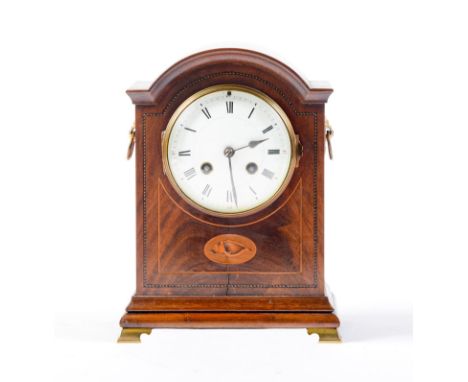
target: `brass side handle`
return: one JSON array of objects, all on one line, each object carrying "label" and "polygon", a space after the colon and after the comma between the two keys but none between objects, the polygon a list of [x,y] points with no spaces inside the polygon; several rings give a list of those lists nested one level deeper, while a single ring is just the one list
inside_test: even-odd
[{"label": "brass side handle", "polygon": [[135,143],[135,134],[136,132],[135,127],[135,123],[133,123],[132,127],[129,133],[129,140],[130,140],[127,152],[127,160],[131,159],[131,158],[133,154]]},{"label": "brass side handle", "polygon": [[330,161],[331,160],[333,159],[333,152],[331,140],[334,135],[334,131],[328,120],[328,118],[325,122],[325,129],[327,145]]}]

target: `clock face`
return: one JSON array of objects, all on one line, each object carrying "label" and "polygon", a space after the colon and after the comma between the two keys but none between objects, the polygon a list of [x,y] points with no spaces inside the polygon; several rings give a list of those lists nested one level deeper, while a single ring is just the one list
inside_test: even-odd
[{"label": "clock face", "polygon": [[233,85],[220,85],[200,91],[181,104],[171,119],[164,135],[163,148],[163,157],[166,173],[178,192],[189,203],[205,212],[217,215],[244,215],[255,212],[273,202],[287,185],[292,174],[296,158],[295,153],[295,136],[288,118],[278,105],[267,96],[252,89]]}]

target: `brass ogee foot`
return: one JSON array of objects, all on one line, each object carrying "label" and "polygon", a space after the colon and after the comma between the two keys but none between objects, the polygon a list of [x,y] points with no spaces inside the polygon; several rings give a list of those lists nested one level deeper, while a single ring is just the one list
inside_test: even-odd
[{"label": "brass ogee foot", "polygon": [[309,335],[313,334],[317,334],[319,337],[319,342],[341,342],[341,339],[338,332],[337,328],[307,328],[307,332]]},{"label": "brass ogee foot", "polygon": [[149,328],[122,328],[122,330],[117,342],[120,343],[140,343],[141,339],[140,338],[141,334],[146,334],[150,335],[153,329]]}]

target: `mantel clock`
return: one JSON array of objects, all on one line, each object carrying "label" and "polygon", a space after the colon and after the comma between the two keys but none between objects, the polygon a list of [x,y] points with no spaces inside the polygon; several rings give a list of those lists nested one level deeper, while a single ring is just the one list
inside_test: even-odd
[{"label": "mantel clock", "polygon": [[154,328],[307,328],[309,333],[317,333],[322,341],[339,340],[337,329],[340,324],[325,288],[324,271],[324,165],[325,143],[329,135],[323,109],[332,90],[326,83],[309,83],[280,61],[257,52],[238,49],[216,49],[195,54],[177,62],[152,83],[139,83],[127,91],[136,108],[135,126],[131,136],[130,156],[134,145],[136,150],[137,236],[136,292],[120,322],[122,331],[119,342],[139,342],[141,333],[149,333]]}]

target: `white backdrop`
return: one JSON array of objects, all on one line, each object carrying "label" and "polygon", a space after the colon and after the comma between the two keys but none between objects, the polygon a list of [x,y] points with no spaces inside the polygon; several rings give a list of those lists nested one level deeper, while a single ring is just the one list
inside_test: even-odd
[{"label": "white backdrop", "polygon": [[[201,0],[197,1],[157,1],[3,2],[0,6],[0,86],[1,167],[0,234],[3,349],[7,351],[3,380],[23,380],[112,381],[157,378],[202,381],[281,381],[311,378],[322,381],[409,381],[412,373],[412,302],[415,291],[426,313],[420,313],[423,372],[432,377],[451,371],[453,380],[463,379],[452,366],[445,368],[433,342],[437,332],[441,341],[457,340],[463,334],[452,335],[464,317],[450,290],[463,288],[464,267],[453,262],[467,255],[467,158],[465,146],[467,138],[466,12],[461,1],[320,1],[259,2],[238,0],[234,2]],[[124,90],[137,80],[153,80],[169,66],[189,54],[214,47],[241,47],[259,50],[281,59],[310,80],[329,80],[335,90],[325,110],[336,132],[334,142],[335,160],[326,162],[326,278],[337,299],[344,343],[336,346],[316,344],[303,330],[211,331],[155,331],[139,346],[114,344],[119,332],[118,322],[135,288],[134,162],[124,160],[134,109]]]}]

